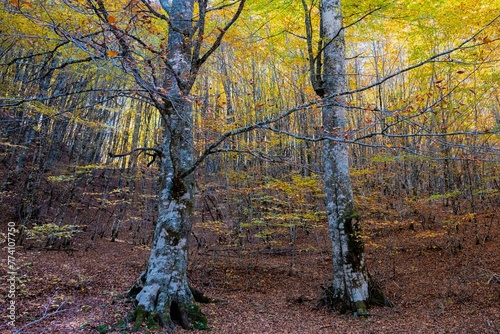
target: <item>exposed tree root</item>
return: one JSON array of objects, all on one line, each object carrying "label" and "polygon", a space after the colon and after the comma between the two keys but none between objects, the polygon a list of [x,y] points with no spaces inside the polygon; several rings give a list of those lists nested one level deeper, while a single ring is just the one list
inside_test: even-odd
[{"label": "exposed tree root", "polygon": [[382,290],[379,283],[370,278],[369,289],[369,297],[367,301],[354,303],[346,298],[341,298],[339,293],[333,289],[332,284],[328,284],[327,286],[321,286],[322,294],[317,305],[319,307],[326,307],[333,311],[343,314],[350,312],[359,316],[364,316],[368,315],[368,306],[374,305],[388,307],[393,307],[394,305],[385,295]]},{"label": "exposed tree root", "polygon": [[371,278],[370,277],[369,292],[369,299],[368,303],[371,305],[374,305],[386,307],[394,307],[394,305],[387,297],[384,293],[379,283],[375,280]]},{"label": "exposed tree root", "polygon": [[196,302],[207,304],[210,303],[216,303],[220,302],[220,300],[214,299],[205,295],[202,291],[196,289],[191,286],[190,285],[190,289]]},{"label": "exposed tree root", "polygon": [[144,324],[150,330],[156,330],[161,328],[165,329],[168,333],[172,333],[176,323],[184,329],[198,329],[203,330],[208,329],[206,316],[204,315],[199,306],[193,304],[189,305],[180,305],[176,302],[172,302],[169,310],[162,312],[149,312],[140,305],[136,307],[133,316],[126,320],[133,323],[133,331],[139,331]]},{"label": "exposed tree root", "polygon": [[[185,329],[208,329],[206,317],[199,306],[194,304],[184,304],[173,300],[169,303],[169,307],[165,306],[164,310],[158,309],[150,313],[141,305],[136,306],[134,314],[126,319],[129,323],[133,323],[133,330],[138,332],[145,323],[148,329],[153,330],[161,328],[165,329],[168,333],[172,333],[176,323]],[[213,303],[218,301],[206,296],[200,291],[190,287],[193,295],[194,301],[202,303]],[[137,282],[128,292],[128,297],[134,299],[141,290],[143,281],[145,275],[141,275]]]}]

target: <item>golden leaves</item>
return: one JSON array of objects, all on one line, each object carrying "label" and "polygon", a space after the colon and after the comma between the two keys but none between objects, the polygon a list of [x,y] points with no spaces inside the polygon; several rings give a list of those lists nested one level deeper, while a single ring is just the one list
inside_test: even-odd
[{"label": "golden leaves", "polygon": [[113,58],[111,57],[116,57],[118,54],[118,52],[114,50],[107,50],[106,54],[108,55],[106,56]]}]

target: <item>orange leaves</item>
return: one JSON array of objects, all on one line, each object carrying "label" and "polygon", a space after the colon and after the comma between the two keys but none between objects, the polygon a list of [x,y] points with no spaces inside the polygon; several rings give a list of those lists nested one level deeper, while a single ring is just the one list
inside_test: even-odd
[{"label": "orange leaves", "polygon": [[486,37],[482,38],[482,42],[486,44],[489,43],[491,43],[493,40],[488,36],[484,36]]},{"label": "orange leaves", "polygon": [[163,95],[167,95],[169,90],[171,90],[171,88],[166,88],[160,87],[159,89],[158,87],[158,92]]},{"label": "orange leaves", "polygon": [[16,7],[26,6],[27,7],[31,9],[33,9],[33,5],[30,2],[26,1],[13,0],[9,0],[10,3]]},{"label": "orange leaves", "polygon": [[442,90],[446,88],[445,78],[444,77],[440,77],[436,79],[434,83],[436,88],[440,90]]},{"label": "orange leaves", "polygon": [[106,56],[113,58],[111,57],[116,57],[118,54],[118,52],[114,50],[107,50],[106,54],[108,55]]},{"label": "orange leaves", "polygon": [[108,15],[106,18],[107,23],[114,29],[116,29],[118,28],[117,25],[118,22],[116,17],[112,15]]},{"label": "orange leaves", "polygon": [[140,13],[139,15],[138,13],[138,18],[140,22],[147,25],[151,24],[151,18],[148,14],[144,13]]}]

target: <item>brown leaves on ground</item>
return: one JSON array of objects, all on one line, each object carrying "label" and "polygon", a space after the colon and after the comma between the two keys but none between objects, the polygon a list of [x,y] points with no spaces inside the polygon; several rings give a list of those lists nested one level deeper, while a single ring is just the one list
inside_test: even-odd
[{"label": "brown leaves on ground", "polygon": [[[366,221],[365,229],[371,231],[372,236],[366,246],[370,271],[396,306],[392,308],[372,307],[370,316],[363,318],[337,314],[317,307],[322,284],[326,284],[332,272],[326,229],[311,234],[299,231],[296,246],[286,248],[270,245],[244,249],[212,242],[198,249],[194,244],[191,255],[190,278],[194,286],[221,302],[202,305],[213,333],[247,334],[256,333],[294,333],[298,334],[317,333],[500,333],[500,283],[498,279],[500,271],[500,233],[498,225],[491,229],[491,240],[476,246],[472,237],[462,241],[461,249],[452,248],[449,236],[438,229],[429,234],[418,226],[415,230]],[[20,268],[17,274],[17,326],[21,326],[42,319],[26,328],[22,333],[97,333],[107,327],[109,333],[125,333],[110,329],[134,309],[123,296],[141,272],[149,255],[147,247],[101,239],[90,242],[88,235],[80,234],[71,252],[17,249],[16,255]],[[4,278],[6,254],[2,254],[2,275]],[[7,305],[3,303],[1,309],[5,319]],[[12,329],[1,325],[0,332],[7,332]],[[3,296],[7,290],[4,283],[1,288]],[[176,333],[189,333],[178,327]]]}]

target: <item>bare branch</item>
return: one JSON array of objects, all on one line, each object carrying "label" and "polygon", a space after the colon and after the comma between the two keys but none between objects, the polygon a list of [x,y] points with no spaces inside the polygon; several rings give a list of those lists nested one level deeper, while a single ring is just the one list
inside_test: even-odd
[{"label": "bare branch", "polygon": [[141,148],[136,148],[128,152],[116,154],[114,154],[110,152],[108,152],[108,155],[113,158],[128,156],[136,152],[140,151],[141,153],[144,152],[151,151],[155,152],[155,154],[163,158],[164,154],[161,150],[156,148],[140,147]]},{"label": "bare branch", "polygon": [[48,318],[55,315],[73,310],[75,309],[73,308],[65,309],[61,309],[61,306],[65,305],[63,303],[58,309],[50,313],[44,313],[43,316],[21,327],[14,332],[12,333],[14,334],[18,334],[23,332],[23,330],[30,326],[31,326]]},{"label": "bare branch", "polygon": [[240,3],[238,8],[236,12],[228,23],[220,30],[220,34],[217,37],[215,41],[208,51],[199,59],[197,61],[197,66],[195,67],[199,68],[220,45],[225,34],[236,21],[242,12],[244,7],[245,3],[246,0],[240,0]]},{"label": "bare branch", "polygon": [[[140,147],[142,148],[136,148],[128,152],[119,154],[114,154],[108,151],[108,155],[112,158],[122,157],[131,155],[135,152],[140,152],[139,154],[143,153],[151,157],[153,157],[152,158],[147,165],[149,167],[155,162],[156,158],[160,157],[161,158],[165,156],[163,152],[160,149],[154,148]],[[149,153],[147,152],[151,151],[154,153]]]},{"label": "bare branch", "polygon": [[465,45],[472,41],[485,30],[489,27],[500,18],[500,14],[495,16],[492,20],[482,27],[472,35],[468,38],[463,41],[455,47],[436,54],[420,62],[400,70],[385,77],[378,81],[366,86],[358,88],[359,89],[350,90],[333,94],[327,97],[328,98],[344,95],[350,95],[371,89],[372,88],[379,86],[383,83],[389,80],[406,72],[413,70],[436,60],[442,57],[453,53],[459,50],[466,48],[474,47],[480,45],[467,46]]}]

